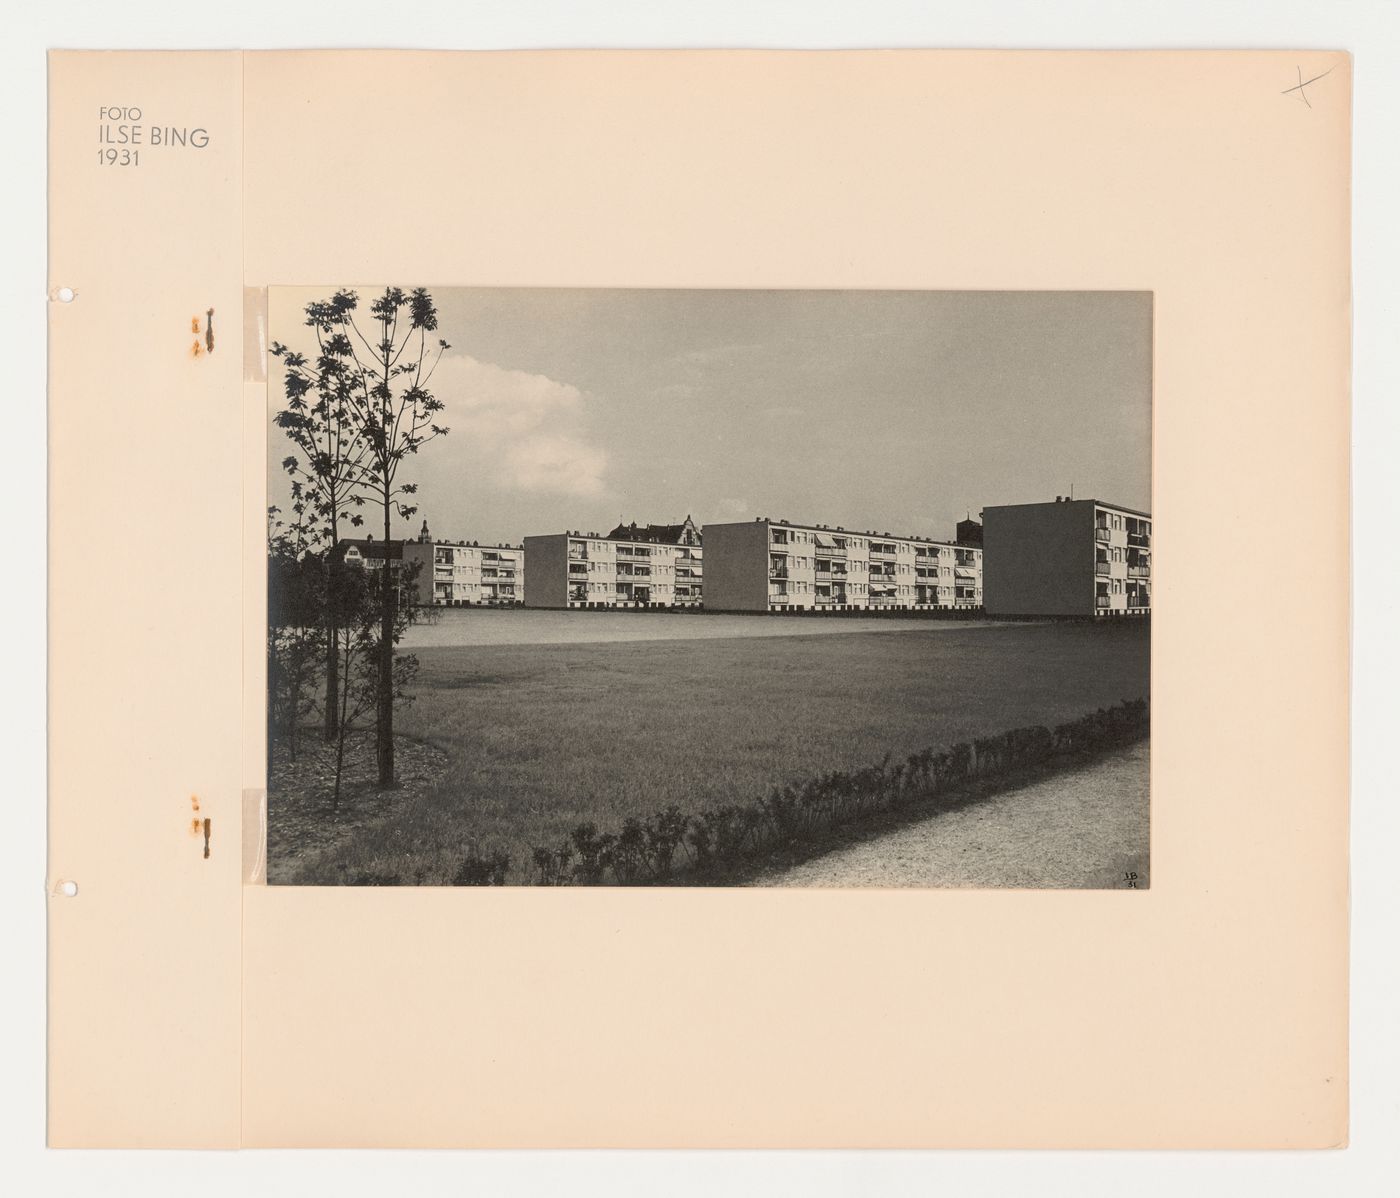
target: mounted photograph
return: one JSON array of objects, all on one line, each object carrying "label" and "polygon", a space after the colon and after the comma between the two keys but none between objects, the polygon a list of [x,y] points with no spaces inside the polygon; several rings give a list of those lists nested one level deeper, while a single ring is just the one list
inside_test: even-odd
[{"label": "mounted photograph", "polygon": [[276,886],[751,886],[1146,890],[1150,883],[1153,298],[1151,292],[467,288],[405,282],[269,288],[267,310],[266,882]]}]

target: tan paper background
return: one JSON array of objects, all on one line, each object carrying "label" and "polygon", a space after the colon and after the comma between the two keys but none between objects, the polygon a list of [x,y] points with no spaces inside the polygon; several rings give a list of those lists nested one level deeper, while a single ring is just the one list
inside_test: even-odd
[{"label": "tan paper background", "polygon": [[[1349,59],[1300,53],[695,53],[55,55],[52,60],[53,285],[75,285],[79,299],[52,312],[51,878],[78,878],[80,896],[51,902],[51,1138],[54,1143],[310,1145],[1334,1146],[1346,1138],[1347,451]],[[1153,884],[1150,892],[338,891],[241,886],[241,800],[261,787],[262,384],[242,384],[241,327],[226,319],[214,357],[188,358],[188,315],[209,306],[239,314],[244,287],[358,279],[470,285],[1147,289],[1155,293]],[[218,131],[207,153],[112,180],[89,168],[98,103],[157,103]],[[211,859],[188,837],[190,794],[215,811]],[[1303,102],[1283,94],[1298,70],[1330,73]],[[157,510],[167,550],[130,561]]]}]

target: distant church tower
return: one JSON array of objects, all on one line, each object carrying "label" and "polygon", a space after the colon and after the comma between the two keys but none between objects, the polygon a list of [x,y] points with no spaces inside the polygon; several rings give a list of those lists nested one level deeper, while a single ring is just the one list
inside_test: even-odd
[{"label": "distant church tower", "polygon": [[425,517],[417,539],[419,543],[428,543],[432,540],[429,529],[428,524]]}]

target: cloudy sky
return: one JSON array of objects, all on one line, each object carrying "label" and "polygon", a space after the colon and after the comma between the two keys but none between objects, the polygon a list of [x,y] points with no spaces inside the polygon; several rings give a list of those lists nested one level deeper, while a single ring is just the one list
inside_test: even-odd
[{"label": "cloudy sky", "polygon": [[[1151,298],[1149,293],[601,290],[436,288],[441,336],[452,344],[431,383],[451,434],[426,445],[407,473],[420,483],[420,507],[437,537],[497,541],[572,528],[605,531],[618,522],[730,521],[760,516],[950,538],[955,521],[987,504],[1039,501],[1070,492],[1150,510]],[[272,288],[269,313],[271,339],[309,350],[302,305],[334,293],[327,288]],[[277,463],[290,452],[282,433],[269,425],[270,502],[283,504],[285,483]],[[282,402],[280,363],[269,359],[269,414]],[[360,287],[363,307],[376,289]]]}]

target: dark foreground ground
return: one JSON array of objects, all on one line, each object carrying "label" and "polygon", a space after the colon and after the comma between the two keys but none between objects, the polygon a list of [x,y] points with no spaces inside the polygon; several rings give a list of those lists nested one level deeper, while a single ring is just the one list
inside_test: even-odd
[{"label": "dark foreground ground", "polygon": [[[749,800],[777,785],[1027,725],[1060,723],[1103,706],[1148,695],[1149,629],[1137,623],[1013,625],[722,639],[420,648],[416,700],[399,718],[400,732],[429,746],[432,774],[397,793],[379,796],[362,783],[334,817],[327,812],[323,794],[274,768],[269,789],[269,881],[319,885],[383,876],[411,884],[447,885],[468,853],[507,850],[514,860],[509,881],[527,881],[532,846],[556,843],[585,819],[608,829],[673,803],[689,813],[714,803]],[[314,826],[314,839],[296,832]]]}]

